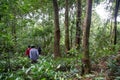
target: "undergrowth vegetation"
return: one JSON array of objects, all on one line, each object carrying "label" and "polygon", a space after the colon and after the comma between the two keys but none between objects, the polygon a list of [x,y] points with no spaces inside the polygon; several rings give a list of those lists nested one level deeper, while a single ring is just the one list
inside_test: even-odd
[{"label": "undergrowth vegetation", "polygon": [[[55,57],[54,49],[56,50],[54,45],[56,45],[54,41],[58,39],[55,39],[55,32],[59,32],[59,30],[55,30],[54,23],[54,14],[53,4],[52,0],[4,0],[0,0],[0,54],[0,80],[120,80],[120,55],[118,55],[118,52],[120,50],[120,22],[117,22],[117,29],[114,29],[114,23],[113,18],[115,17],[111,14],[114,14],[114,9],[116,2],[114,1],[120,1],[118,0],[94,0],[91,19],[92,19],[91,23],[89,39],[89,44],[84,44],[89,47],[88,51],[91,65],[91,72],[90,74],[82,75],[83,71],[82,72],[82,68],[84,64],[82,66],[82,60],[84,56],[83,53],[84,49],[82,45],[85,40],[83,39],[84,25],[84,19],[87,20],[85,17],[86,12],[85,12],[87,4],[88,3],[85,2],[89,0],[68,0],[69,1],[69,7],[68,20],[69,26],[68,30],[69,36],[69,44],[70,50],[66,51],[70,54],[66,54],[65,35],[66,35],[65,22],[65,9],[65,1],[67,0],[53,0],[58,2],[59,12],[59,24],[58,24],[60,28],[60,41],[58,47],[57,45],[58,49],[60,46],[60,50],[59,52],[61,56],[58,58]],[[25,55],[25,51],[28,45],[34,45],[38,48],[40,46],[42,51],[37,63],[36,64],[32,64],[30,59],[26,56]],[[79,20],[77,22],[77,10],[77,6],[76,1],[82,1],[81,8],[81,16],[79,26],[80,29],[80,26],[82,31],[79,31],[80,35],[76,35],[77,33],[77,26],[76,24]],[[97,6],[102,5],[103,3],[107,6],[102,6],[109,14],[110,12],[109,18],[106,20],[102,19],[96,10]],[[78,45],[75,43],[77,39],[74,39],[77,37],[81,38]],[[114,32],[116,32],[116,44],[114,44],[114,40],[115,36]],[[75,49],[79,46],[78,50]],[[84,32],[89,31],[88,29]],[[102,12],[99,13],[102,14]],[[118,16],[120,16],[119,13]]]},{"label": "undergrowth vegetation", "polygon": [[[81,70],[81,55],[77,55],[73,57],[73,56],[68,55],[62,58],[54,59],[52,55],[48,54],[50,55],[44,56],[45,55],[40,55],[40,56],[37,63],[33,64],[32,64],[30,59],[26,56],[21,56],[17,57],[13,56],[7,59],[6,58],[2,59],[1,58],[0,65],[0,79],[3,80],[71,80],[75,79],[79,80],[80,79],[84,80],[88,79],[97,80],[104,80],[106,78],[110,77],[110,76],[116,80],[119,80],[120,78],[119,76],[120,72],[120,67],[118,63],[117,63],[115,58],[114,57],[109,55],[108,57],[102,57],[98,59],[94,60],[92,60],[91,65],[93,65],[92,70],[93,68],[92,73],[87,75],[81,76],[82,71]],[[94,69],[97,68],[97,70]],[[94,65],[95,63],[95,67]],[[114,58],[111,58],[112,57]]]}]

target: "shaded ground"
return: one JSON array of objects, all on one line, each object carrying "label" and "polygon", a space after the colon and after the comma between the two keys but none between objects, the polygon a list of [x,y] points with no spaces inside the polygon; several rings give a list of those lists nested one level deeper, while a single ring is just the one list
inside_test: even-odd
[{"label": "shaded ground", "polygon": [[[98,62],[94,63],[92,63],[92,74],[90,75],[85,76],[82,80],[120,80],[120,54],[118,55],[114,56],[116,55],[114,55],[106,57],[101,58]],[[79,79],[74,79],[77,80]]]},{"label": "shaded ground", "polygon": [[[15,58],[11,60],[10,67],[11,65],[11,70],[7,70],[8,67],[5,68],[4,64],[3,66],[0,65],[1,66],[0,71],[3,73],[1,74],[0,75],[0,80],[16,80],[17,78],[21,78],[18,80],[41,80],[39,79],[44,80],[120,80],[120,55],[110,55],[112,56],[103,57],[94,61],[93,59],[91,63],[92,67],[92,73],[87,75],[81,76],[81,64],[80,59],[73,58],[61,58],[57,60],[50,58],[50,56],[42,56],[38,59],[38,63],[32,65],[30,59],[22,57]],[[6,62],[4,61],[0,62],[2,63]],[[4,63],[7,64],[7,63],[8,62]],[[4,71],[6,70],[8,71]]]},{"label": "shaded ground", "polygon": [[[68,73],[74,76],[70,77],[73,78],[69,80],[120,80],[120,55],[112,55],[110,56],[103,57],[95,61],[93,61],[91,62],[92,70],[91,74],[86,75],[82,76],[80,76],[81,72],[80,74],[81,70],[80,72],[81,68],[81,66],[79,65],[75,66],[78,71],[78,72],[75,73],[79,75],[74,75],[74,73],[70,73],[72,72]],[[62,71],[65,72],[71,70],[69,68],[71,67],[67,66],[60,66],[62,67],[58,68],[58,71]],[[78,64],[79,62],[76,61],[76,63],[74,65]]]}]

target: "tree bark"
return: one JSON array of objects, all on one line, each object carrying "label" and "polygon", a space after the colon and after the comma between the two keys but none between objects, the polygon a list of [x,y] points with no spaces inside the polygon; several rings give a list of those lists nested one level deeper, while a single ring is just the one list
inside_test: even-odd
[{"label": "tree bark", "polygon": [[118,10],[120,2],[120,0],[116,0],[115,10],[114,19],[114,31],[113,29],[114,35],[114,45],[116,45],[117,41],[117,20]]},{"label": "tree bark", "polygon": [[78,50],[80,48],[81,38],[81,32],[82,34],[81,29],[81,25],[80,27],[81,23],[81,0],[77,0],[77,10],[76,23],[76,36],[75,45],[77,48]]},{"label": "tree bark", "polygon": [[69,27],[68,14],[68,0],[65,0],[66,7],[65,5],[66,9],[65,10],[65,50],[66,48],[65,52],[68,53],[69,49],[70,51],[69,40]]},{"label": "tree bark", "polygon": [[91,21],[92,7],[92,0],[87,0],[86,14],[86,17],[84,22],[83,31],[83,44],[82,42],[83,50],[83,57],[82,61],[83,67],[82,69],[83,73],[81,74],[86,74],[90,73],[91,69],[90,61],[89,52],[89,39],[90,29]]},{"label": "tree bark", "polygon": [[54,12],[54,27],[55,25],[54,32],[54,57],[56,58],[61,56],[60,51],[60,34],[59,21],[59,15],[58,10],[59,12],[58,7],[57,0],[53,0],[53,4]]},{"label": "tree bark", "polygon": [[70,28],[70,48],[74,47],[73,46],[73,37],[72,39],[73,35],[73,24]]}]

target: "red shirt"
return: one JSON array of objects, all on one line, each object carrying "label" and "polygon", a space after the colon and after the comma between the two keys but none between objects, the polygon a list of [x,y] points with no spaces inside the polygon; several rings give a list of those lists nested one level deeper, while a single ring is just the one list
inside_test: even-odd
[{"label": "red shirt", "polygon": [[29,47],[26,51],[26,55],[28,55],[29,57],[30,51],[31,47],[30,49]]}]

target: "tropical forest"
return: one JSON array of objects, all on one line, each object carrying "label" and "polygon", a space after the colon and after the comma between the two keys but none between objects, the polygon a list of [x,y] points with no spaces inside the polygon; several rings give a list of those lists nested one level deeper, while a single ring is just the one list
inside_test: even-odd
[{"label": "tropical forest", "polygon": [[120,0],[0,0],[0,80],[120,80]]}]

